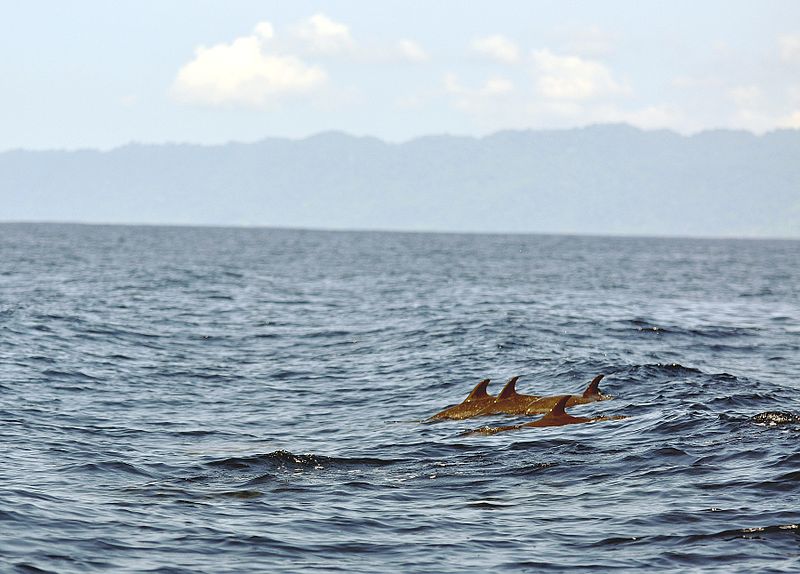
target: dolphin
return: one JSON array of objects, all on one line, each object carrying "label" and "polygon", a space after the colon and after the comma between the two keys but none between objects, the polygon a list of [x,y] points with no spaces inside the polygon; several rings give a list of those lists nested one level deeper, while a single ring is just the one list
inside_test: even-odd
[{"label": "dolphin", "polygon": [[519,430],[528,427],[540,427],[559,426],[589,423],[612,420],[620,420],[628,417],[618,415],[614,416],[584,417],[576,417],[566,413],[565,408],[573,395],[564,395],[559,397],[553,397],[558,399],[551,409],[541,418],[535,421],[529,423],[514,425],[495,427],[483,427],[462,433],[462,436],[475,435],[473,434],[491,435],[506,431]]},{"label": "dolphin", "polygon": [[477,416],[484,409],[495,401],[495,397],[487,393],[487,389],[490,379],[485,379],[479,382],[463,402],[439,412],[432,416],[429,420],[434,420],[451,419],[458,420]]},{"label": "dolphin", "polygon": [[[601,393],[599,387],[600,381],[605,377],[602,373],[593,379],[582,394],[568,395],[566,406],[568,407],[600,401],[613,399],[613,397]],[[520,414],[524,415],[549,413],[560,400],[563,396],[549,396],[539,398],[524,405],[524,410],[508,411],[501,411],[507,414]]]},{"label": "dolphin", "polygon": [[[516,383],[519,377],[515,376],[510,379],[502,390],[496,397],[488,394],[486,390],[489,379],[480,382],[463,402],[433,415],[429,420],[453,419],[458,420],[473,417],[497,414],[526,415],[548,413],[560,399],[562,395],[550,396],[527,395],[516,393]],[[582,394],[568,395],[568,407],[614,398],[600,393],[599,382],[605,377],[601,374],[594,378],[588,385]]]},{"label": "dolphin", "polygon": [[516,392],[516,383],[520,376],[514,376],[509,380],[493,402],[488,404],[483,410],[475,415],[479,416],[497,414],[524,414],[530,404],[545,397],[537,395],[525,395]]}]

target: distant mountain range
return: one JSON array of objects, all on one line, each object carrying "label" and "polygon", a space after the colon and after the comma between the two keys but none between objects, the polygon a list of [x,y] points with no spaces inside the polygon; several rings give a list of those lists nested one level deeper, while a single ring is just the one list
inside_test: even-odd
[{"label": "distant mountain range", "polygon": [[764,237],[800,237],[800,130],[780,130],[760,136],[738,131],[709,131],[686,137],[669,131],[644,131],[623,125],[604,125],[578,129],[547,131],[504,131],[480,138],[433,135],[398,144],[334,132],[324,133],[301,140],[269,139],[250,144],[233,143],[217,146],[132,144],[109,151],[11,151],[0,153],[0,220],[129,223],[246,225],[341,229],[367,229]]}]

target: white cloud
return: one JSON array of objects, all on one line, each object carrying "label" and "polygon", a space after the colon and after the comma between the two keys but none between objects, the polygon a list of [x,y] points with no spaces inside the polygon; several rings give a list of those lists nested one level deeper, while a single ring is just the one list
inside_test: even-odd
[{"label": "white cloud", "polygon": [[469,88],[462,85],[455,73],[447,73],[444,77],[443,82],[446,92],[457,95],[472,95],[489,96],[506,94],[513,91],[514,87],[513,83],[505,78],[497,77],[490,78],[479,88]]},{"label": "white cloud", "polygon": [[274,36],[274,29],[271,23],[266,21],[262,21],[257,24],[254,30],[257,36],[264,40],[271,40]]},{"label": "white cloud", "polygon": [[670,129],[687,132],[692,131],[693,125],[680,110],[671,105],[659,104],[633,109],[621,109],[613,107],[594,110],[590,109],[588,117],[591,122],[612,123],[627,123],[642,129]]},{"label": "white cloud", "polygon": [[195,51],[195,58],[180,69],[172,87],[172,97],[182,102],[212,105],[236,104],[256,107],[266,105],[284,96],[308,94],[323,85],[327,78],[325,71],[318,67],[307,64],[295,56],[266,52],[263,45],[272,38],[272,27],[268,22],[262,22],[257,25],[253,35],[238,38],[229,44],[222,43],[211,47],[200,46]]},{"label": "white cloud", "polygon": [[671,129],[689,133],[697,128],[677,107],[667,104],[660,104],[641,107],[624,107],[616,103],[603,103],[581,102],[573,100],[530,100],[517,121],[533,128],[551,128],[560,129],[597,124],[624,123],[643,129]]},{"label": "white cloud", "polygon": [[443,79],[444,88],[446,93],[454,97],[453,103],[456,108],[474,115],[494,114],[497,109],[506,108],[508,106],[498,105],[498,101],[505,101],[514,92],[514,86],[512,82],[504,78],[498,77],[489,78],[482,86],[475,88],[470,88],[461,84],[457,76],[453,73],[446,73]]},{"label": "white cloud", "polygon": [[[627,123],[643,129],[674,129],[684,132],[696,131],[697,126],[683,112],[679,107],[669,103],[661,103],[653,105],[638,105],[629,98],[619,100],[611,98],[567,97],[552,97],[563,92],[541,94],[536,90],[529,90],[515,86],[509,79],[494,76],[478,86],[473,87],[465,86],[453,72],[444,76],[443,81],[444,90],[450,98],[453,107],[464,114],[472,122],[486,130],[531,128],[538,129],[555,129],[604,123]],[[614,83],[612,93],[626,93],[625,89]],[[608,94],[609,90],[604,91],[593,88],[588,93],[595,94]]]},{"label": "white cloud", "polygon": [[746,85],[744,86],[737,86],[729,90],[728,94],[737,107],[742,108],[748,107],[749,108],[759,105],[761,101],[763,93],[759,87],[754,85]]},{"label": "white cloud", "polygon": [[504,63],[516,63],[519,59],[519,50],[515,44],[509,39],[501,35],[492,35],[474,40],[472,44],[472,49],[479,54]]},{"label": "white cloud", "polygon": [[574,56],[559,56],[545,49],[533,51],[533,59],[538,71],[537,88],[540,94],[546,98],[556,100],[585,100],[602,97],[626,94],[630,92],[629,88],[616,82],[613,78],[610,71],[606,66],[599,62]]},{"label": "white cloud", "polygon": [[789,106],[793,108],[800,107],[800,84],[796,84],[787,88],[787,98]]},{"label": "white cloud", "polygon": [[781,59],[785,62],[800,62],[800,34],[788,35],[779,36],[779,46]]},{"label": "white cloud", "polygon": [[404,39],[399,41],[397,45],[398,51],[403,58],[409,61],[416,62],[428,61],[429,57],[425,50],[417,43],[411,40]]},{"label": "white cloud", "polygon": [[793,127],[792,122],[797,119],[786,113],[792,109],[788,102],[783,100],[777,94],[767,93],[760,87],[756,85],[735,86],[728,90],[728,97],[734,104],[735,108],[729,122],[732,127],[749,130],[759,134],[778,127]]},{"label": "white cloud", "polygon": [[514,87],[512,82],[504,78],[495,77],[489,79],[480,91],[484,95],[490,96],[507,94],[513,91]]},{"label": "white cloud", "polygon": [[355,45],[347,25],[333,20],[321,13],[317,13],[301,24],[295,27],[293,35],[307,45],[311,51],[324,54],[329,54],[352,49]]},{"label": "white cloud", "polygon": [[460,84],[456,74],[452,73],[446,73],[443,79],[443,82],[445,89],[448,93],[455,94],[461,94],[467,90]]},{"label": "white cloud", "polygon": [[800,110],[796,110],[782,118],[778,123],[778,127],[787,128],[800,129]]}]

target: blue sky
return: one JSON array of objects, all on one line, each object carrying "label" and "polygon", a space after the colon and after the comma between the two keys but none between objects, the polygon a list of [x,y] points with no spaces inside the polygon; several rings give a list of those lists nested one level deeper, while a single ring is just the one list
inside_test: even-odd
[{"label": "blue sky", "polygon": [[162,1],[3,1],[0,29],[3,87],[0,91],[0,150],[19,148],[110,148],[134,141],[216,143],[257,140],[269,136],[301,137],[331,129],[401,141],[421,135],[442,133],[480,135],[501,129],[562,128],[609,122],[626,122],[647,129],[667,128],[687,133],[713,128],[745,129],[759,133],[779,128],[800,128],[800,1],[668,1],[522,1],[460,2],[370,1],[294,2],[178,0]]}]

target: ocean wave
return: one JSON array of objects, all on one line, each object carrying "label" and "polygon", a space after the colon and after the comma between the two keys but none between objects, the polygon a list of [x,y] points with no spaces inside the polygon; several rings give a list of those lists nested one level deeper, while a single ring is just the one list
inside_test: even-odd
[{"label": "ocean wave", "polygon": [[252,455],[244,457],[233,457],[205,462],[207,466],[233,470],[250,469],[262,467],[268,467],[280,469],[306,470],[311,469],[315,470],[357,467],[377,467],[398,464],[401,460],[392,460],[362,457],[351,458],[333,457],[310,454],[296,454],[283,450],[279,450],[269,453]]}]

